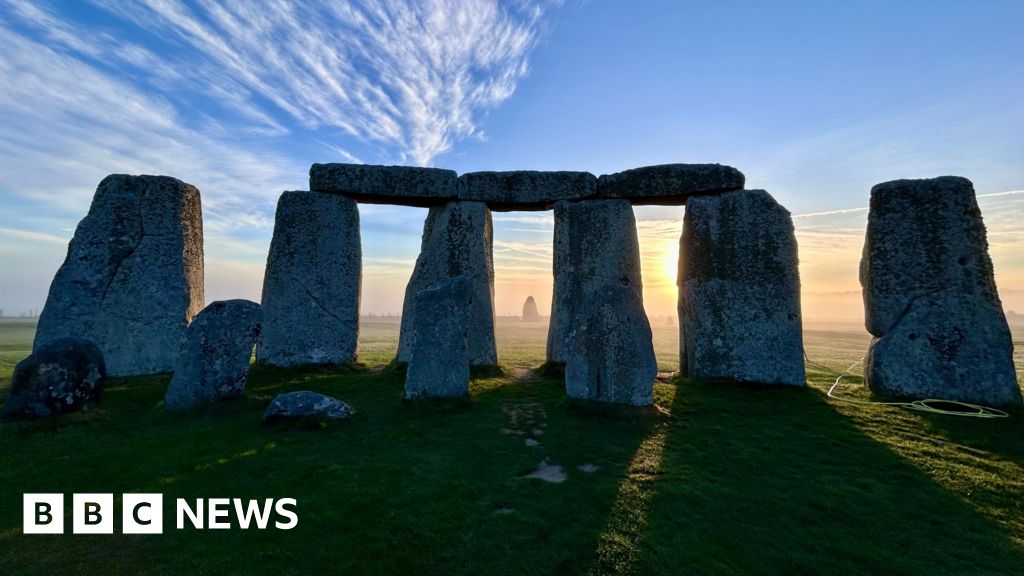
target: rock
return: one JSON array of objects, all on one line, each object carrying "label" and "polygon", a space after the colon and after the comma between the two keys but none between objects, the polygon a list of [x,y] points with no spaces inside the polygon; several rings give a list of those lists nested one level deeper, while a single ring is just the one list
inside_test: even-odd
[{"label": "rock", "polygon": [[418,345],[414,348],[408,365],[404,397],[408,399],[467,396],[468,392],[469,373],[468,336],[470,332],[470,310],[474,295],[473,284],[468,277],[460,276],[433,287],[422,290],[415,295],[416,316],[413,328]]},{"label": "rock", "polygon": [[104,358],[99,348],[91,341],[74,338],[63,338],[41,345],[28,357],[16,365],[11,382],[9,395],[3,406],[3,419],[15,419],[52,416],[77,411],[87,404],[99,401],[106,373]]},{"label": "rock", "polygon": [[357,360],[361,279],[361,246],[357,202],[344,196],[309,192],[286,192],[279,198],[273,236],[268,257],[262,296],[263,328],[257,348],[257,361],[262,365],[285,367],[346,364]]},{"label": "rock", "polygon": [[214,301],[196,316],[185,335],[173,376],[165,396],[165,409],[175,411],[192,409],[201,405],[223,399],[240,396],[244,390],[253,350],[261,328],[261,311],[259,305],[247,300]]},{"label": "rock", "polygon": [[454,171],[442,169],[401,166],[387,166],[335,163],[331,164],[313,164],[310,170],[310,190],[343,194],[365,203],[400,204],[425,207],[438,206],[457,199],[457,176]]},{"label": "rock", "polygon": [[522,318],[523,322],[537,322],[542,319],[539,313],[536,301],[532,295],[527,297],[523,307]]},{"label": "rock", "polygon": [[597,178],[588,172],[557,171],[510,171],[508,172],[474,172],[461,175],[458,179],[458,195],[460,200],[483,201],[494,211],[523,210],[550,210],[558,200],[566,200],[592,198],[596,196],[597,188]]},{"label": "rock", "polygon": [[797,247],[790,213],[763,190],[742,190],[715,196],[693,197],[687,203],[680,246],[679,287],[680,371],[690,378],[723,379],[769,384],[805,386]]},{"label": "rock", "polygon": [[200,193],[195,187],[170,177],[110,175],[99,184],[87,215],[78,225],[63,264],[54,277],[45,306],[39,320],[33,349],[37,350],[50,342],[69,337],[82,338],[94,342],[102,352],[109,376],[121,376],[167,372],[173,369],[181,335],[204,302],[203,238]]},{"label": "rock", "polygon": [[277,395],[264,412],[263,421],[266,425],[286,421],[312,423],[324,423],[340,421],[349,419],[355,412],[349,405],[335,398],[310,391],[296,391]]},{"label": "rock", "polygon": [[579,310],[580,316],[570,337],[565,369],[566,394],[569,398],[591,400],[600,402],[638,406],[650,406],[653,402],[652,390],[657,371],[657,365],[653,348],[651,328],[643,308],[642,299],[633,286],[623,285],[605,285],[588,294]]},{"label": "rock", "polygon": [[609,175],[602,175],[598,180],[598,197],[603,198],[628,198],[633,204],[682,205],[692,196],[718,193],[742,189],[745,182],[744,174],[732,167],[718,164],[666,164],[632,169]]},{"label": "rock", "polygon": [[622,285],[634,287],[638,297],[642,298],[642,285],[639,250],[634,213],[630,202],[623,200],[590,200],[575,202],[559,202],[554,207],[554,287],[547,345],[547,362],[553,364],[565,364],[566,347],[575,319],[583,313],[582,303],[586,296],[605,286]]},{"label": "rock", "polygon": [[995,283],[984,226],[971,181],[951,176],[922,180],[897,180],[872,187],[867,234],[860,268],[868,331],[875,336],[866,359],[865,381],[878,394],[916,399],[937,398],[997,406],[1022,404],[1012,357],[1013,345]]},{"label": "rock", "polygon": [[416,296],[420,291],[459,276],[466,276],[471,282],[473,294],[469,315],[468,351],[470,364],[474,366],[497,366],[497,356],[494,332],[494,272],[492,248],[492,226],[490,210],[482,202],[449,202],[445,206],[431,208],[425,223],[420,253],[405,293],[397,358],[400,363],[409,363],[415,351],[417,319]]}]

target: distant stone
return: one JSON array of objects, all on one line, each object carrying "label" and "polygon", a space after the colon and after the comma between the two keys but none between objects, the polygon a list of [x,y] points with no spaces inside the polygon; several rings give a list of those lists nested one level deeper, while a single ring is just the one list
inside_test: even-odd
[{"label": "distant stone", "polygon": [[261,327],[261,311],[259,305],[247,300],[215,301],[200,312],[189,327],[184,338],[171,382],[165,396],[165,408],[172,411],[189,410],[208,403],[241,395],[244,390],[253,350]]},{"label": "distant stone", "polygon": [[335,398],[310,391],[295,391],[275,396],[271,403],[264,412],[263,421],[266,425],[281,422],[319,423],[327,423],[347,420],[354,414],[354,410],[347,404]]},{"label": "distant stone", "polygon": [[34,351],[55,340],[71,337],[91,340],[101,349],[109,376],[121,376],[167,372],[173,369],[180,339],[189,322],[201,308],[204,298],[203,238],[200,193],[195,187],[168,176],[110,175],[99,184],[86,217],[79,223],[63,264],[54,277],[35,335]]},{"label": "distant stone", "polygon": [[3,406],[3,419],[15,419],[45,417],[77,411],[85,405],[99,401],[106,373],[103,355],[99,348],[90,341],[73,338],[65,338],[49,342],[39,347],[28,357],[16,365],[11,382],[9,395]]},{"label": "distant stone", "polygon": [[603,198],[627,198],[634,204],[673,205],[682,205],[692,196],[718,193],[742,189],[746,179],[740,171],[732,167],[718,164],[665,164],[632,169],[609,175],[602,175],[598,180],[598,197]]},{"label": "distant stone", "polygon": [[715,196],[694,197],[687,202],[680,245],[679,294],[680,342],[680,371],[689,378],[724,379],[757,383],[805,386],[797,247],[790,213],[763,190],[742,190]]},{"label": "distant stone", "polygon": [[632,285],[606,285],[588,294],[579,311],[580,317],[571,333],[565,369],[566,392],[569,398],[590,400],[607,403],[647,406],[653,404],[652,389],[658,371],[652,343],[652,332],[639,295]]},{"label": "distant stone", "polygon": [[334,163],[330,164],[313,164],[310,170],[310,189],[314,191],[340,193],[365,203],[401,204],[413,206],[436,206],[457,199],[457,174],[453,171],[444,169],[401,166],[389,166]]},{"label": "distant stone", "polygon": [[866,239],[861,264],[867,330],[875,336],[866,359],[865,383],[876,393],[912,399],[948,399],[994,406],[1021,405],[1021,396],[1013,361],[1013,343],[994,280],[985,228],[971,181],[963,178],[950,176],[921,180],[897,180],[872,187]]},{"label": "distant stone", "polygon": [[267,262],[262,294],[263,328],[257,348],[257,361],[262,365],[285,367],[309,365],[335,365],[355,362],[357,358],[362,263],[358,208],[356,202],[344,196],[319,193],[318,192],[283,192],[278,202],[274,231]]},{"label": "distant stone", "polygon": [[460,397],[468,394],[469,370],[468,342],[467,337],[470,331],[470,307],[473,301],[473,285],[469,278],[460,276],[433,287],[422,290],[415,295],[416,317],[413,326],[417,343],[408,365],[404,396],[408,399],[449,397]]},{"label": "distant stone", "polygon": [[497,366],[497,354],[494,333],[494,289],[493,236],[490,210],[483,203],[458,201],[430,209],[424,227],[420,253],[406,289],[397,358],[400,363],[411,362],[417,342],[417,294],[424,289],[443,283],[452,278],[464,276],[470,280],[473,293],[469,311],[468,356],[472,366]]},{"label": "distant stone", "polygon": [[523,307],[522,318],[523,322],[536,322],[541,320],[541,319],[536,302],[532,295],[527,297]]},{"label": "distant stone", "polygon": [[499,211],[518,210],[550,210],[557,201],[590,198],[595,197],[597,192],[597,177],[587,172],[557,171],[511,171],[507,172],[474,172],[461,175],[458,179],[458,191],[459,199],[485,202],[493,210]]},{"label": "distant stone", "polygon": [[576,319],[584,313],[583,300],[599,288],[618,285],[631,286],[642,299],[642,285],[638,239],[634,214],[630,203],[625,200],[591,200],[575,202],[558,202],[554,210],[554,288],[547,346],[547,362],[554,364],[564,364],[567,358],[566,347]]}]

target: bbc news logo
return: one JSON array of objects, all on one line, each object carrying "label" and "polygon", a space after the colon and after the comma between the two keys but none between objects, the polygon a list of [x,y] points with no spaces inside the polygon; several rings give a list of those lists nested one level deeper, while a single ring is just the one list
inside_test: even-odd
[{"label": "bbc news logo", "polygon": [[[189,526],[194,529],[248,529],[252,527],[262,530],[269,528],[288,530],[297,527],[296,500],[291,498],[254,500],[244,500],[237,498],[215,498],[190,500],[178,497],[175,502],[175,528],[181,530]],[[116,513],[113,494],[72,494],[72,534],[114,534]],[[163,495],[154,493],[144,494],[123,494],[120,507],[121,532],[125,534],[163,534]],[[58,493],[40,494],[23,494],[23,534],[64,534],[65,495]]]}]

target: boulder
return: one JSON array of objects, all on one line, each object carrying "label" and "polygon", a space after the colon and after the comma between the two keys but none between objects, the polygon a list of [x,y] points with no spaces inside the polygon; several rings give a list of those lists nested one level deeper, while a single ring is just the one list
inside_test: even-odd
[{"label": "boulder", "polygon": [[690,378],[723,379],[768,384],[805,386],[797,247],[790,213],[763,190],[741,190],[714,196],[693,197],[687,202],[680,245],[678,285],[679,291],[680,372]]},{"label": "boulder", "polygon": [[215,301],[200,312],[189,327],[183,340],[173,376],[165,396],[165,408],[172,411],[189,410],[204,404],[241,395],[244,390],[253,350],[261,328],[261,311],[259,305],[247,300]]},{"label": "boulder", "polygon": [[330,164],[313,164],[310,170],[310,190],[343,194],[364,203],[397,204],[426,207],[438,206],[457,199],[457,176],[454,171],[442,169],[402,166],[389,166],[334,163]]},{"label": "boulder", "polygon": [[38,325],[33,349],[37,350],[52,341],[70,337],[86,339],[95,343],[102,352],[109,376],[120,376],[168,372],[173,369],[181,335],[204,302],[203,239],[200,194],[195,187],[168,176],[110,175],[99,184],[88,213],[78,225],[64,261],[53,280]]},{"label": "boulder", "polygon": [[507,172],[475,172],[463,174],[458,178],[458,195],[460,200],[478,201],[485,202],[494,211],[521,210],[550,210],[557,201],[590,198],[596,197],[597,187],[597,177],[587,172],[559,171],[509,171]]},{"label": "boulder", "polygon": [[44,417],[73,412],[92,402],[98,402],[101,394],[106,373],[104,358],[98,346],[88,340],[73,338],[63,338],[41,345],[28,357],[16,365],[11,382],[9,395],[3,406],[3,418],[10,419]]},{"label": "boulder", "polygon": [[936,398],[998,406],[1022,404],[1013,361],[1013,344],[994,279],[985,230],[972,183],[964,178],[948,176],[922,180],[897,180],[872,187],[867,231],[860,272],[865,306],[866,327],[874,337],[865,362],[865,382],[875,393],[913,399]]},{"label": "boulder", "polygon": [[468,277],[460,276],[419,292],[415,295],[416,315],[413,327],[418,345],[414,348],[408,365],[404,396],[408,399],[466,396],[468,392],[470,358],[468,353],[472,303],[474,295],[473,283]]},{"label": "boulder", "polygon": [[631,204],[625,200],[589,200],[576,202],[557,202],[554,212],[554,254],[553,259],[554,287],[547,345],[547,361],[551,364],[564,364],[567,358],[566,347],[576,319],[583,314],[583,301],[590,294],[603,287],[616,285],[631,286],[642,301],[642,284],[639,249],[635,219]]},{"label": "boulder", "polygon": [[276,395],[265,411],[263,417],[263,423],[268,424],[283,422],[312,423],[310,424],[335,422],[349,419],[354,411],[349,405],[335,398],[314,392],[308,391],[296,391]]},{"label": "boulder", "polygon": [[536,302],[533,296],[528,296],[523,306],[522,319],[525,322],[539,322],[541,319]]},{"label": "boulder", "polygon": [[746,179],[740,171],[732,167],[718,164],[665,164],[632,169],[609,175],[602,175],[598,180],[598,198],[628,198],[633,204],[674,205],[682,205],[692,196],[717,193],[742,189]]},{"label": "boulder", "polygon": [[652,341],[652,334],[641,298],[633,286],[611,284],[600,287],[585,297],[575,329],[571,334],[565,369],[566,394],[569,398],[590,400],[607,403],[648,406],[653,403],[652,393],[657,367]]},{"label": "boulder", "polygon": [[468,356],[472,366],[497,366],[497,356],[494,332],[494,270],[492,248],[492,225],[490,211],[484,203],[458,201],[430,209],[425,223],[420,252],[405,292],[397,359],[401,363],[409,363],[414,353],[418,334],[415,328],[418,324],[417,315],[416,296],[420,291],[459,276],[465,276],[471,283],[473,294],[469,312]]},{"label": "boulder", "polygon": [[310,192],[293,191],[282,193],[278,203],[273,236],[268,256],[262,296],[263,328],[257,348],[257,361],[262,365],[284,367],[347,364],[357,360],[361,279],[361,248],[358,207],[355,201],[344,196]]}]

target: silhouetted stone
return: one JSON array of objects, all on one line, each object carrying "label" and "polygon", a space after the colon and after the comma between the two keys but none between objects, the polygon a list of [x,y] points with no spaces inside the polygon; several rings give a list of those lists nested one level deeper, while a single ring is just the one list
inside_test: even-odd
[{"label": "silhouetted stone", "polygon": [[214,301],[197,315],[186,332],[172,378],[165,396],[165,408],[169,410],[187,410],[218,400],[239,396],[243,393],[253,351],[261,326],[261,311],[259,305],[247,300]]},{"label": "silhouetted stone", "polygon": [[469,278],[460,276],[416,293],[415,299],[416,316],[413,328],[417,342],[408,365],[404,394],[407,399],[467,396],[469,377],[468,335],[470,331],[470,310],[473,300],[473,285]]},{"label": "silhouetted stone", "polygon": [[263,420],[264,424],[273,424],[281,422],[291,422],[315,424],[335,422],[349,419],[354,411],[349,405],[335,398],[310,391],[297,391],[276,395],[264,413]]},{"label": "silhouetted stone", "polygon": [[609,175],[602,175],[598,180],[598,198],[625,198],[638,205],[652,204],[657,205],[683,205],[690,196],[713,194],[742,189],[745,181],[744,175],[733,167],[717,164],[665,164],[632,169]]},{"label": "silhouetted stone", "polygon": [[35,350],[50,342],[67,337],[83,338],[94,342],[102,352],[109,375],[116,376],[169,372],[173,367],[182,333],[202,306],[204,281],[202,220],[199,190],[172,177],[110,175],[99,184],[87,215],[78,225],[64,262],[54,277],[45,306],[39,320],[34,345]]},{"label": "silhouetted stone", "polygon": [[725,379],[770,384],[805,386],[797,247],[790,213],[763,190],[741,190],[716,196],[694,197],[687,203],[680,246],[679,294],[680,342],[680,371],[688,377]]},{"label": "silhouetted stone", "polygon": [[389,166],[334,163],[330,164],[313,164],[310,170],[310,190],[343,194],[365,203],[401,204],[413,206],[438,206],[457,199],[457,174],[451,170],[402,166]]},{"label": "silhouetted stone", "polygon": [[99,348],[91,341],[74,338],[64,338],[49,342],[39,347],[27,358],[16,365],[11,382],[9,395],[3,406],[3,418],[10,419],[45,417],[77,411],[85,405],[99,400],[106,375],[104,359]]},{"label": "silhouetted stone", "polygon": [[528,296],[523,306],[522,319],[526,322],[536,322],[542,320],[538,310],[536,302],[533,296]]},{"label": "silhouetted stone", "polygon": [[500,211],[515,210],[550,210],[557,201],[590,198],[595,197],[597,192],[597,178],[588,172],[557,171],[510,171],[508,172],[474,172],[461,175],[458,179],[458,190],[459,200],[485,201],[492,210]]},{"label": "silhouetted stone", "polygon": [[284,192],[279,199],[273,236],[268,257],[262,296],[263,328],[257,348],[257,361],[262,365],[287,367],[352,363],[357,360],[361,277],[361,250],[358,207],[355,201],[344,196],[310,192]]},{"label": "silhouetted stone", "polygon": [[493,236],[490,210],[483,203],[458,201],[431,209],[425,222],[420,253],[405,293],[397,360],[407,364],[412,358],[416,345],[417,308],[415,295],[422,290],[444,282],[451,278],[465,276],[471,281],[473,294],[469,315],[468,353],[470,364],[476,366],[497,366],[497,355],[494,334],[494,306],[493,302],[494,274],[492,248]]},{"label": "silhouetted stone", "polygon": [[970,180],[949,176],[932,179],[887,181],[872,188],[867,232],[861,266],[867,329],[875,336],[865,362],[865,382],[876,393],[914,399],[937,398],[992,405],[1021,405],[1021,395],[1012,358],[1013,344],[995,284],[984,225]]}]

